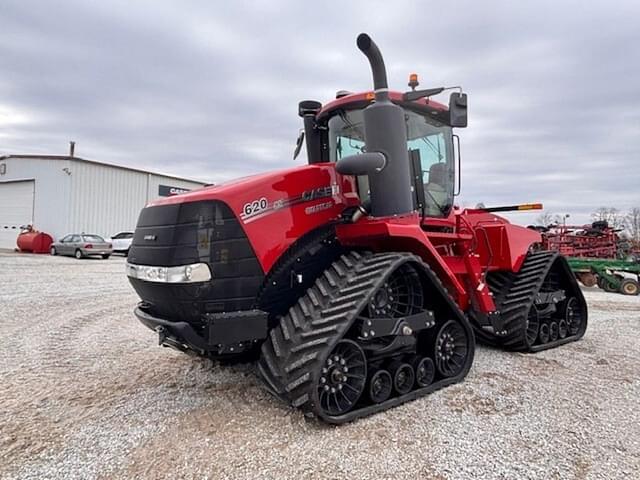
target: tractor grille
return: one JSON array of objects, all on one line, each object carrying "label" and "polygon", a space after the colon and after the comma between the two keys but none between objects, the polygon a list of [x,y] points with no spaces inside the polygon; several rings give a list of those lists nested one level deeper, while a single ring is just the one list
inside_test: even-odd
[{"label": "tractor grille", "polygon": [[140,298],[148,304],[154,313],[167,319],[198,322],[204,313],[226,312],[251,309],[255,304],[257,293],[264,279],[264,274],[244,231],[233,213],[225,203],[218,201],[195,202],[147,207],[140,214],[128,260],[131,264],[158,266],[176,266],[202,262],[208,264],[212,273],[212,280],[204,284],[166,284],[147,282],[136,279],[129,279]]}]

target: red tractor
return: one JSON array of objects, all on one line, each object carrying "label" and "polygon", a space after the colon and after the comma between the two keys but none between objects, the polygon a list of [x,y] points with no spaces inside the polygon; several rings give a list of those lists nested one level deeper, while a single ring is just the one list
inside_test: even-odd
[{"label": "red tractor", "polygon": [[564,258],[557,253],[532,249],[541,241],[539,233],[513,224],[491,212],[528,207],[461,210],[454,207],[457,136],[452,134],[452,127],[467,127],[467,95],[453,91],[448,108],[428,98],[446,89],[416,90],[417,82],[413,77],[407,93],[389,91],[382,55],[368,35],[361,33],[356,43],[368,59],[373,73],[374,92],[356,93],[339,92],[336,99],[323,106],[317,101],[302,101],[298,111],[303,120],[306,150],[309,165],[253,176],[156,201],[142,210],[128,258],[127,275],[142,300],[134,312],[140,321],[159,335],[159,344],[213,358],[256,357],[258,373],[269,392],[309,415],[338,424],[395,406],[464,379],[474,359],[475,339],[510,350],[534,352],[581,339],[587,327],[587,307],[582,294]]}]

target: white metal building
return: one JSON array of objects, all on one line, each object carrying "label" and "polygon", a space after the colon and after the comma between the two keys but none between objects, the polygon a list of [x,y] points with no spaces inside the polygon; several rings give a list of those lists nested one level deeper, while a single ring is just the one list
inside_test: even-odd
[{"label": "white metal building", "polygon": [[34,228],[50,234],[55,240],[66,234],[79,232],[94,233],[107,237],[121,231],[133,231],[140,211],[149,201],[162,196],[167,196],[205,186],[202,182],[68,156],[25,155],[0,156],[0,248],[14,248],[21,225],[33,224]]}]

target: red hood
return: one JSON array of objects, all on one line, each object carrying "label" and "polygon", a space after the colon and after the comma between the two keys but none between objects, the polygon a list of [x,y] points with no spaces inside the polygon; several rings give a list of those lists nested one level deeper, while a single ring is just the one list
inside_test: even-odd
[{"label": "red hood", "polygon": [[269,182],[273,188],[277,190],[278,180],[282,181],[288,174],[310,167],[306,165],[282,169],[242,177],[230,180],[214,185],[167,197],[157,199],[150,202],[147,206],[165,205],[170,204],[192,202],[206,199],[229,198],[235,195],[256,189]]}]

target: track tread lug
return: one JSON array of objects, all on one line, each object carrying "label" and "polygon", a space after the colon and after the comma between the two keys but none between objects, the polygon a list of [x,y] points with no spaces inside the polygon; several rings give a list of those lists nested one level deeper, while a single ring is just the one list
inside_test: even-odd
[{"label": "track tread lug", "polygon": [[289,327],[287,326],[287,322],[284,317],[280,317],[279,322],[280,329],[282,333],[285,340],[288,341],[292,338],[289,331]]},{"label": "track tread lug", "polygon": [[315,353],[310,353],[289,364],[285,368],[285,372],[290,373],[295,370],[311,362],[317,358],[319,352],[313,352]]},{"label": "track tread lug", "polygon": [[271,329],[270,334],[271,340],[271,344],[273,348],[275,356],[277,357],[281,357],[282,355],[282,350],[280,344],[280,343],[277,337],[278,333],[279,330],[275,329]]}]

